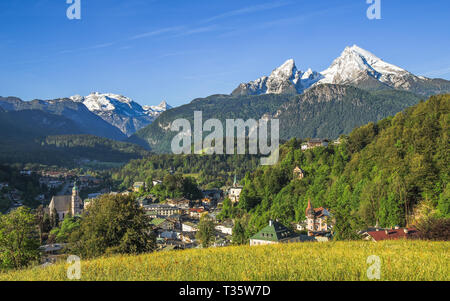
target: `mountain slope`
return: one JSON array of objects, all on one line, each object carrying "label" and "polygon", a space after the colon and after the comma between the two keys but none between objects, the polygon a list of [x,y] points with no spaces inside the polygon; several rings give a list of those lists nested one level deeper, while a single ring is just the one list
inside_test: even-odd
[{"label": "mountain slope", "polygon": [[195,100],[189,104],[164,112],[150,125],[130,137],[129,141],[151,148],[154,152],[161,153],[170,152],[171,139],[177,134],[170,131],[170,126],[173,121],[179,118],[184,118],[190,120],[192,125],[194,111],[203,111],[203,120],[211,118],[218,118],[225,125],[225,119],[245,119],[276,118],[280,120],[280,138],[287,139],[294,137],[319,137],[336,138],[341,134],[350,132],[354,127],[392,115],[411,105],[416,104],[421,99],[417,96],[408,92],[392,90],[388,91],[375,91],[371,92],[348,86],[330,85],[322,85],[311,88],[301,95],[279,94],[271,94],[236,96],[217,95]]},{"label": "mountain slope", "polygon": [[160,153],[170,152],[172,138],[178,133],[171,132],[170,127],[173,121],[177,119],[182,118],[189,120],[193,126],[194,111],[202,111],[203,117],[203,121],[213,118],[220,119],[223,123],[227,119],[236,119],[240,118],[246,120],[250,118],[258,119],[267,114],[274,114],[281,105],[294,97],[287,95],[268,94],[257,96],[244,96],[214,95],[204,98],[195,99],[190,103],[167,111],[161,114],[153,123],[139,131],[128,139],[129,142],[133,142],[152,149],[152,151]]},{"label": "mountain slope", "polygon": [[419,102],[420,98],[412,93],[392,90],[374,91],[372,92],[363,90],[350,86],[324,84],[312,87],[303,94],[288,102],[282,105],[273,117],[280,120],[280,138],[285,140],[295,137],[316,137],[337,138],[342,134],[346,134],[350,132],[356,127],[371,121],[375,122],[390,115],[392,115],[406,108]]},{"label": "mountain slope", "polygon": [[0,148],[0,162],[7,163],[39,163],[52,165],[57,164],[63,166],[76,166],[76,160],[85,159],[112,162],[125,162],[148,155],[147,151],[136,145],[98,137],[90,135],[84,130],[79,128],[77,123],[63,116],[49,113],[39,110],[20,110],[7,112],[0,107],[0,138],[2,142]]},{"label": "mountain slope", "polygon": [[84,104],[75,102],[69,99],[41,100],[35,100],[27,102],[23,101],[18,98],[10,97],[6,98],[0,97],[0,107],[7,111],[38,110],[48,113],[64,117],[73,121],[81,132],[116,140],[122,140],[127,137],[119,130],[88,110]]},{"label": "mountain slope", "polygon": [[[303,142],[294,138],[280,148],[280,161],[275,166],[261,167],[246,178],[244,188],[241,194],[239,207],[252,215],[246,231],[254,233],[266,225],[269,219],[279,219],[285,224],[304,221],[308,199],[316,209],[321,206],[329,209],[336,221],[333,231],[336,239],[346,239],[355,238],[356,231],[377,224],[381,227],[405,226],[412,223],[411,215],[417,205],[424,201],[429,202],[439,216],[450,217],[450,189],[448,185],[450,176],[449,164],[450,158],[449,148],[450,94],[434,96],[389,118],[354,129],[348,136],[343,136],[340,144],[304,151],[300,148]],[[305,177],[300,180],[293,179],[293,170],[297,165],[305,171]]]},{"label": "mountain slope", "polygon": [[97,92],[94,92],[85,97],[77,95],[70,97],[70,99],[76,102],[83,103],[89,110],[97,115],[110,124],[118,128],[123,133],[128,136],[132,135],[133,133],[149,124],[164,111],[171,107],[164,101],[157,106],[142,106],[130,99],[124,96],[110,93],[106,94],[101,94]]},{"label": "mountain slope", "polygon": [[431,79],[415,75],[399,67],[384,61],[370,52],[355,45],[351,47],[346,47],[339,57],[333,61],[329,68],[321,72],[314,72],[310,69],[306,72],[298,71],[293,59],[288,60],[281,66],[273,71],[269,77],[265,76],[251,82],[241,84],[232,93],[232,95],[257,95],[273,93],[282,94],[301,94],[310,87],[322,84],[331,84],[350,85],[368,90],[379,90],[394,89],[406,91],[425,96],[450,92],[450,81],[439,79]]}]

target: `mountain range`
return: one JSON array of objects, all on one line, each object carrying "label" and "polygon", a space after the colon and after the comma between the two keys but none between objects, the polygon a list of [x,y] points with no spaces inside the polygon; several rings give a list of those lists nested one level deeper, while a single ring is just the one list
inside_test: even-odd
[{"label": "mountain range", "polygon": [[94,92],[86,96],[77,95],[61,99],[24,101],[15,97],[0,97],[0,111],[5,124],[11,131],[4,131],[3,135],[14,133],[26,133],[26,127],[33,133],[32,138],[56,135],[89,135],[134,143],[158,153],[170,152],[170,142],[175,133],[170,131],[171,124],[175,119],[184,118],[192,121],[194,111],[202,111],[204,120],[214,118],[224,121],[231,118],[244,119],[276,118],[280,120],[280,138],[284,139],[312,137],[333,139],[350,132],[355,127],[393,115],[407,107],[415,104],[430,95],[450,92],[450,81],[439,79],[432,79],[415,75],[395,65],[386,62],[370,52],[355,45],[345,49],[326,70],[319,72],[310,69],[303,71],[298,69],[293,59],[288,60],[268,76],[263,76],[256,80],[241,84],[229,95],[212,95],[208,97],[195,99],[184,105],[173,108],[164,101],[156,106],[142,106],[128,97],[116,94]]},{"label": "mountain range", "polygon": [[247,83],[242,83],[229,95],[214,95],[201,99],[195,99],[190,103],[162,113],[153,123],[135,133],[128,141],[139,144],[156,152],[170,152],[170,142],[175,133],[169,131],[173,119],[184,118],[192,121],[194,111],[202,111],[204,120],[214,118],[224,121],[228,118],[243,119],[276,118],[280,120],[280,138],[289,139],[294,137],[305,138],[328,138],[333,139],[350,132],[355,127],[382,119],[417,103],[430,95],[450,92],[450,82],[442,79],[433,79],[417,76],[399,67],[384,61],[370,52],[355,45],[344,49],[340,56],[333,61],[329,68],[321,72],[311,70],[303,71],[297,69],[294,59],[289,59],[269,75]]},{"label": "mountain range", "polygon": [[317,72],[310,69],[304,72],[298,70],[293,59],[289,59],[283,64],[277,68],[268,76],[264,76],[254,81],[240,84],[232,93],[232,95],[257,95],[274,93],[279,94],[301,94],[309,88],[323,84],[351,85],[368,90],[376,90],[395,89],[412,92],[420,95],[427,96],[442,93],[450,90],[450,82],[442,79],[432,79],[421,76],[417,76],[395,65],[386,62],[370,52],[355,45],[350,47],[346,47],[339,57],[334,60],[329,68],[321,72]]},{"label": "mountain range", "polygon": [[77,126],[78,134],[89,134],[116,140],[124,140],[138,130],[148,125],[164,111],[171,108],[165,101],[161,102],[158,106],[142,106],[128,98],[122,95],[110,94],[102,94],[95,92],[87,96],[83,97],[78,95],[67,98],[63,98],[51,100],[35,100],[27,102],[15,97],[0,97],[0,107],[6,111],[10,111],[37,110],[64,117],[74,122]]},{"label": "mountain range", "polygon": [[123,133],[128,136],[130,136],[138,130],[148,125],[158,116],[163,112],[172,107],[164,101],[157,106],[142,106],[129,98],[121,95],[113,94],[103,94],[96,92],[94,92],[85,97],[78,95],[76,95],[69,98],[76,102],[82,103],[92,112],[97,115],[110,124],[118,128]]}]

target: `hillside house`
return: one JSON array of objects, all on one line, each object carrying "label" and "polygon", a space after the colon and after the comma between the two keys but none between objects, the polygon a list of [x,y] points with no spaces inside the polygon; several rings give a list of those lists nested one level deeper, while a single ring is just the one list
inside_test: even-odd
[{"label": "hillside house", "polygon": [[308,205],[305,211],[306,221],[306,228],[308,231],[309,235],[313,235],[315,231],[316,232],[327,232],[331,230],[331,216],[330,212],[326,209],[322,207],[318,208],[313,208],[310,200],[308,200]]},{"label": "hillside house", "polygon": [[142,190],[140,189],[144,189],[146,188],[145,183],[145,182],[135,182],[133,185],[133,191],[136,192],[138,192]]},{"label": "hillside house", "polygon": [[401,228],[397,227],[394,229],[376,229],[371,231],[367,231],[363,233],[362,234],[363,239],[366,240],[374,241],[375,242],[383,240],[388,240],[409,239],[414,238],[417,234],[417,230],[412,228]]},{"label": "hillside house", "polygon": [[312,138],[314,139],[310,139],[307,143],[304,143],[301,147],[302,150],[306,150],[315,148],[316,147],[327,147],[329,143],[329,141],[328,139]]},{"label": "hillside house", "polygon": [[284,243],[298,242],[302,241],[301,237],[290,230],[280,223],[279,222],[270,220],[269,225],[264,228],[250,238],[250,246],[262,245]]},{"label": "hillside house", "polygon": [[301,169],[301,168],[297,166],[293,171],[294,180],[295,179],[299,179],[299,180],[303,179],[305,175],[305,171]]}]

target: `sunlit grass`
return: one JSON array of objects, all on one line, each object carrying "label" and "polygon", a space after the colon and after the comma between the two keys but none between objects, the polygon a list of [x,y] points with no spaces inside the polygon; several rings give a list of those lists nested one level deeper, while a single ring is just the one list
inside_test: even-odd
[{"label": "sunlit grass", "polygon": [[[379,256],[381,260],[381,280],[441,280],[450,281],[449,242],[403,241],[368,242],[355,241],[352,242],[304,243],[251,247],[247,246],[164,252],[135,256],[118,256],[82,261],[82,280],[90,281],[95,280],[123,280],[128,281],[143,280],[234,281],[247,280],[251,281],[274,280],[298,281],[303,280],[317,281],[330,280],[368,280],[367,275],[367,257],[371,255]],[[44,268],[37,267],[25,270],[0,274],[0,280],[39,280],[43,281],[54,280],[68,280],[66,275],[68,264],[62,263]]]}]

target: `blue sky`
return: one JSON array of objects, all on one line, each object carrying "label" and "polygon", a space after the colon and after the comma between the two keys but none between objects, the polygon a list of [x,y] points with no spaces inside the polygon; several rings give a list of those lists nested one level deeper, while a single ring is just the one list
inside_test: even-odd
[{"label": "blue sky", "polygon": [[141,104],[156,104],[164,99],[173,105],[181,105],[195,98],[220,93],[229,93],[242,82],[246,82],[268,74],[287,59],[294,58],[299,69],[304,70],[310,67],[321,72],[341,53],[345,46],[355,44],[372,52],[383,59],[419,75],[450,79],[449,1],[381,0],[382,20],[370,20],[365,16],[368,5],[365,0],[183,0],[81,0],[81,20],[70,20],[66,18],[67,0],[1,0],[0,8],[0,95],[20,97],[25,100],[58,98],[77,94],[86,95],[93,91],[119,93],[132,98]]}]

